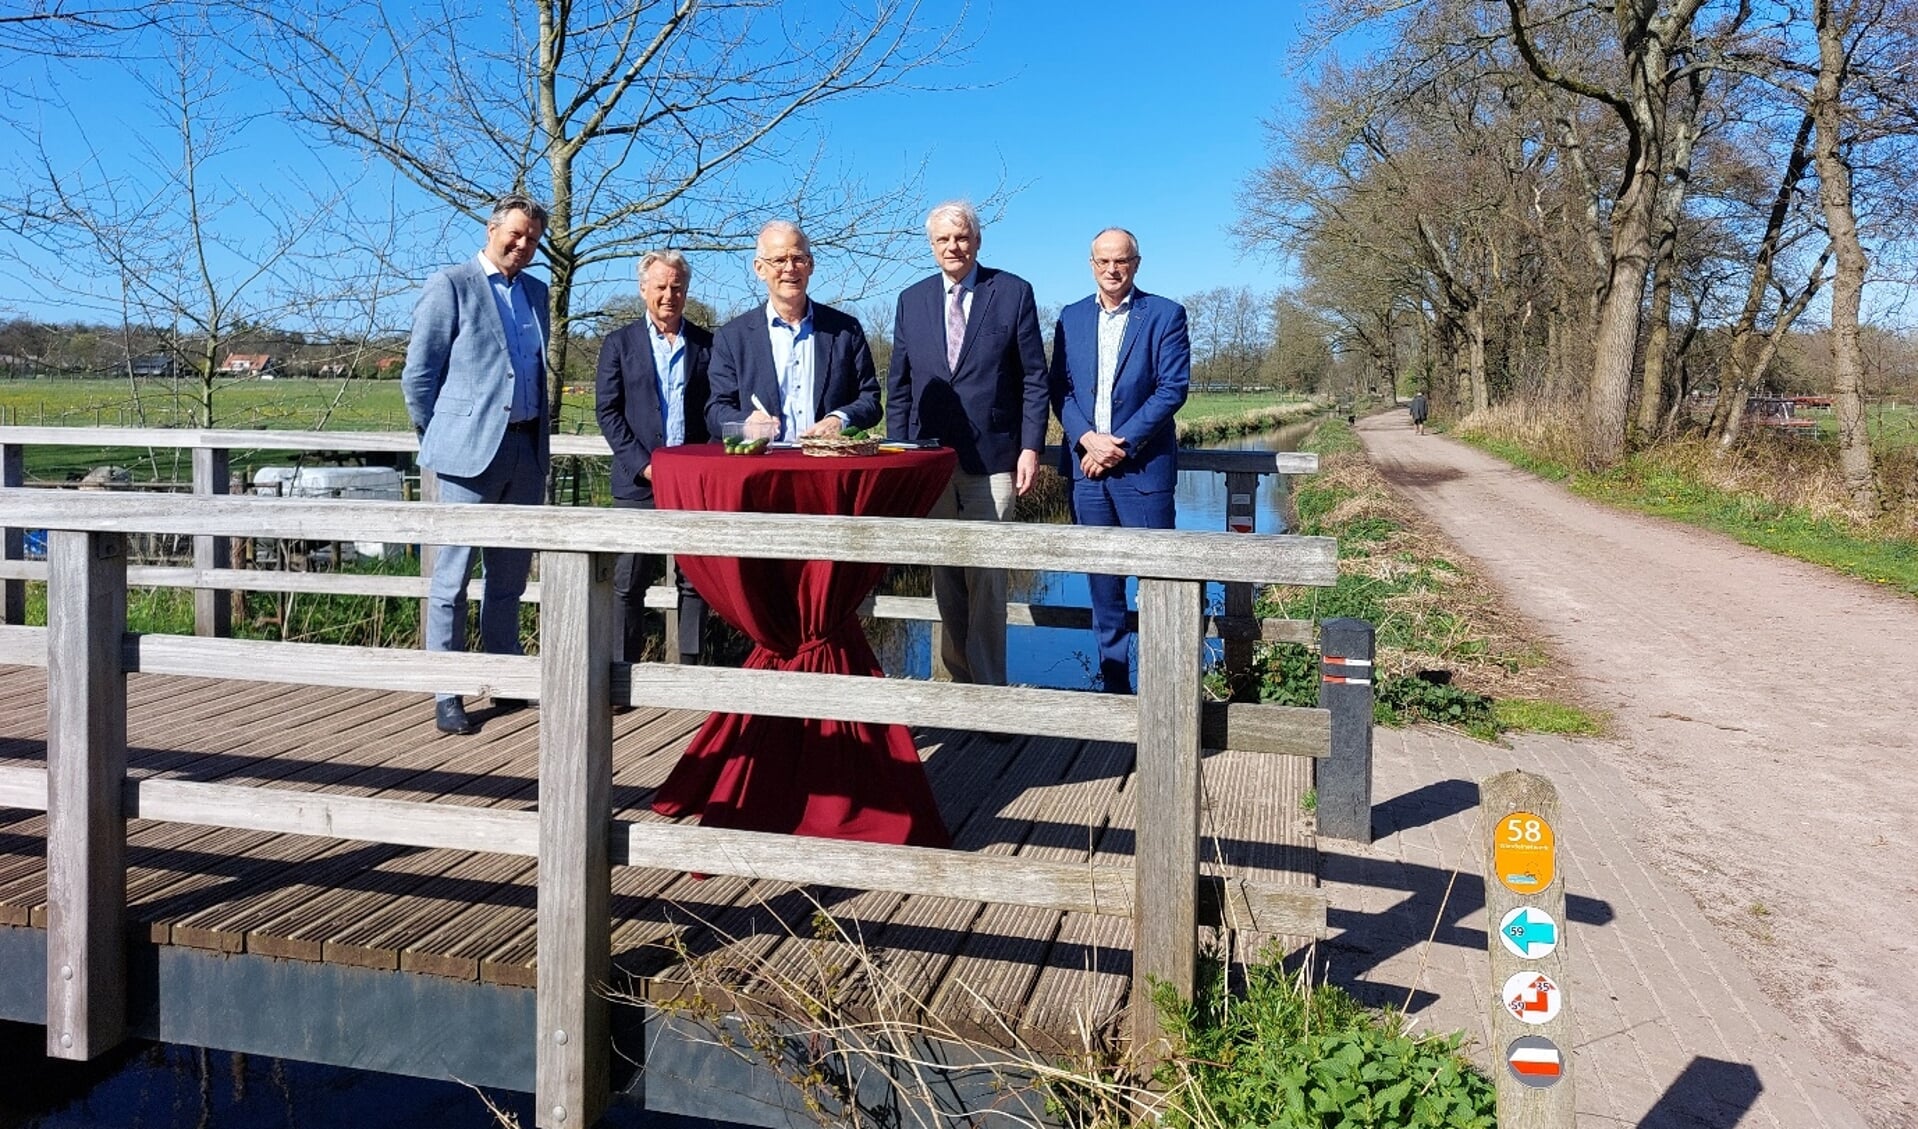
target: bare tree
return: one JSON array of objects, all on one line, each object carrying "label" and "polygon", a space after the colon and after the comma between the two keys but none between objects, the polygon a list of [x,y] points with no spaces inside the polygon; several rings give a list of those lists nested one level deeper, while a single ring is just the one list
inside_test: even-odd
[{"label": "bare tree", "polygon": [[378,156],[432,197],[478,219],[488,200],[508,190],[530,191],[551,204],[544,250],[551,277],[550,393],[558,420],[578,287],[603,266],[663,245],[691,251],[746,249],[767,218],[795,218],[820,248],[857,264],[890,263],[895,241],[913,238],[918,216],[898,209],[899,187],[870,188],[835,174],[812,113],[827,104],[906,83],[920,72],[961,59],[960,19],[923,17],[917,0],[888,0],[840,9],[763,0],[672,0],[668,2],[525,0],[483,8],[421,8],[394,0],[341,0],[301,10],[260,0],[261,52],[287,93],[295,115],[328,138]]},{"label": "bare tree", "polygon": [[3,206],[16,232],[56,258],[57,268],[37,270],[50,289],[85,307],[115,315],[129,344],[123,359],[138,396],[131,361],[135,326],[160,330],[160,344],[192,382],[193,418],[199,426],[214,426],[223,355],[238,335],[300,316],[305,320],[343,295],[316,293],[315,286],[327,274],[318,245],[341,195],[292,203],[259,191],[250,172],[236,181],[222,171],[243,152],[241,138],[252,120],[223,113],[224,91],[190,38],[172,38],[169,72],[140,80],[169,122],[164,133],[131,150],[108,155],[95,147],[78,167],[64,167],[43,142],[38,146],[35,167],[17,197]]}]

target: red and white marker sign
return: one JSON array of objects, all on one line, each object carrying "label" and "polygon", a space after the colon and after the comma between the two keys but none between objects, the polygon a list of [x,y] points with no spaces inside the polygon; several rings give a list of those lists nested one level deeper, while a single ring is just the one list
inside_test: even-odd
[{"label": "red and white marker sign", "polygon": [[1563,1004],[1563,991],[1550,977],[1538,972],[1522,971],[1512,975],[1505,983],[1501,997],[1507,1010],[1524,1023],[1535,1025],[1549,1022],[1557,1016]]},{"label": "red and white marker sign", "polygon": [[1541,1088],[1555,1084],[1564,1074],[1564,1064],[1560,1050],[1551,1040],[1540,1036],[1524,1036],[1515,1040],[1508,1046],[1507,1057],[1508,1066],[1515,1079],[1528,1086]]}]

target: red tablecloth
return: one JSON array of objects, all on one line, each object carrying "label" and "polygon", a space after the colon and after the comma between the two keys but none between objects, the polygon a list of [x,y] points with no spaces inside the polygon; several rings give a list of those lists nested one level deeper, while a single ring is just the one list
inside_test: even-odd
[{"label": "red tablecloth", "polygon": [[[653,800],[653,810],[667,816],[699,814],[703,825],[937,847],[950,843],[910,733],[904,726],[715,713],[703,726]],[[652,483],[660,509],[917,517],[926,514],[953,472],[957,455],[948,449],[825,459],[782,449],[751,457],[727,455],[718,444],[665,448],[654,453]],[[885,564],[684,556],[675,561],[711,607],[756,643],[745,668],[884,676],[857,618],[857,609],[885,573]]]}]

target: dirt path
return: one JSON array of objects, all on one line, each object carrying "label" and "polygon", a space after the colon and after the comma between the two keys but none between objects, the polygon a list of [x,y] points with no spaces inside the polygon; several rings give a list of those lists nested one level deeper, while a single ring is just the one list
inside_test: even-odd
[{"label": "dirt path", "polygon": [[1612,713],[1618,765],[1649,814],[1641,831],[1781,1010],[1811,1038],[1839,1087],[1875,1128],[1918,1128],[1918,758],[1918,602],[1797,562],[1746,548],[1717,535],[1601,507],[1440,435],[1414,436],[1403,411],[1360,421],[1359,434],[1375,466],[1503,589],[1511,605],[1539,625],[1578,676],[1590,704]]}]

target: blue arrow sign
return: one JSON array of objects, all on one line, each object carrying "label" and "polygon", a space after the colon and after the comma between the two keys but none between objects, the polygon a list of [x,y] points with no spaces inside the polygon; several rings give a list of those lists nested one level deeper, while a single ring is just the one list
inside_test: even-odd
[{"label": "blue arrow sign", "polygon": [[1556,946],[1557,927],[1548,914],[1528,907],[1521,907],[1507,915],[1501,926],[1502,937],[1517,955],[1527,958],[1544,955]]}]

